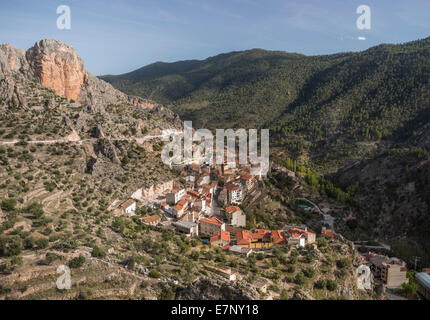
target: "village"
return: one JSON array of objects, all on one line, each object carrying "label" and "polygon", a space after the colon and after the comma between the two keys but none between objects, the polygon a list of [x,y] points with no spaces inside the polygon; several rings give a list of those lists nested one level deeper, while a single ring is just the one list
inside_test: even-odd
[{"label": "village", "polygon": [[[168,229],[189,237],[199,237],[203,243],[218,247],[240,255],[249,256],[254,250],[268,248],[281,244],[286,244],[298,247],[303,247],[316,241],[316,234],[312,232],[304,225],[287,225],[278,230],[270,230],[262,229],[248,230],[246,213],[240,207],[244,199],[263,183],[264,175],[255,176],[250,173],[253,166],[249,164],[243,165],[236,158],[235,163],[215,164],[204,163],[200,165],[196,163],[186,164],[176,168],[180,171],[180,178],[176,181],[171,181],[145,189],[139,189],[126,201],[115,207],[115,214],[132,216],[136,215],[137,205],[150,208],[153,214],[140,219],[142,224],[153,226],[162,229]],[[334,236],[327,231],[327,236]]]},{"label": "village", "polygon": [[[247,215],[241,208],[242,202],[257,189],[259,184],[263,184],[264,176],[254,176],[250,173],[251,165],[240,165],[236,159],[236,164],[185,164],[177,168],[180,172],[180,178],[175,181],[171,181],[145,189],[139,189],[127,200],[115,208],[116,214],[132,216],[136,214],[137,204],[150,209],[151,214],[139,219],[142,224],[162,229],[172,230],[179,234],[192,238],[198,237],[203,243],[246,258],[253,253],[278,245],[285,244],[298,248],[316,242],[316,233],[309,230],[306,225],[285,225],[282,229],[272,230],[260,229],[248,230],[247,225]],[[370,268],[373,283],[385,294],[385,290],[400,288],[408,282],[406,263],[399,259],[367,251],[362,256],[362,263]],[[309,205],[300,204],[299,207],[306,211],[310,210],[322,215],[323,225],[320,233],[321,237],[334,238],[336,234],[334,230],[334,218],[322,210],[312,202],[307,200]],[[206,266],[229,281],[236,281],[236,275],[229,269],[222,269]],[[420,291],[428,295],[428,272],[420,274],[417,280],[424,279],[418,282]],[[288,171],[288,175],[293,176],[294,172]],[[347,220],[355,217],[348,216]]]}]

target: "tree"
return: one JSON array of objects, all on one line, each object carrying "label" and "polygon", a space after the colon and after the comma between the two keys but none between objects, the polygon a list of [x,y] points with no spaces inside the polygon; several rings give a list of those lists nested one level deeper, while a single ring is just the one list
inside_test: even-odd
[{"label": "tree", "polygon": [[69,263],[69,267],[72,268],[78,268],[82,267],[85,262],[86,259],[85,258],[83,255],[78,256],[80,257],[76,257],[70,260]]},{"label": "tree", "polygon": [[288,300],[289,298],[288,291],[285,289],[283,289],[280,295],[280,299],[283,300]]},{"label": "tree", "polygon": [[322,289],[326,288],[326,281],[324,279],[320,279],[314,283],[314,288],[318,289]]},{"label": "tree", "polygon": [[303,269],[303,273],[305,277],[306,276],[308,278],[312,278],[315,274],[315,269],[314,269],[310,267]]},{"label": "tree", "polygon": [[161,276],[161,273],[156,270],[152,270],[149,272],[149,276],[152,278],[157,278],[155,279],[161,278],[162,274]]},{"label": "tree", "polygon": [[409,281],[407,282],[409,283],[403,283],[402,286],[403,289],[406,294],[406,295],[411,296],[415,295],[418,289],[418,286],[416,282],[415,281],[415,276],[413,272],[408,272],[407,275]]},{"label": "tree", "polygon": [[333,280],[326,280],[326,287],[329,291],[333,291],[336,290],[337,286],[337,283]]},{"label": "tree", "polygon": [[91,254],[94,257],[98,258],[102,258],[106,256],[106,252],[99,247],[98,246],[94,246],[92,251]]},{"label": "tree", "polygon": [[173,290],[169,288],[164,288],[160,293],[158,297],[158,300],[174,300],[175,298],[175,294]]},{"label": "tree", "polygon": [[23,244],[21,238],[18,236],[14,235],[12,236],[0,236],[0,256],[6,257],[15,256],[19,255],[21,252],[23,248]]},{"label": "tree", "polygon": [[196,251],[194,251],[190,254],[190,258],[196,261],[199,259],[200,254],[199,252],[195,250]]},{"label": "tree", "polygon": [[34,216],[35,219],[40,219],[43,215],[44,213],[43,206],[41,203],[37,203],[35,202],[33,203],[32,203],[26,207],[25,207],[23,211],[26,213],[28,213]]},{"label": "tree", "polygon": [[294,283],[298,284],[296,285],[301,285],[305,284],[306,280],[304,274],[301,272],[300,272],[295,276],[294,281]]},{"label": "tree", "polygon": [[12,198],[8,199],[5,199],[1,201],[1,209],[7,212],[10,212],[15,210],[16,200]]}]

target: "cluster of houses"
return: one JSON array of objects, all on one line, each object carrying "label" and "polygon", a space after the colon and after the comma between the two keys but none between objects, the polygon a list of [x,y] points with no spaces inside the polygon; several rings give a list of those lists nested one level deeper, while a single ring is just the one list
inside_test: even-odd
[{"label": "cluster of houses", "polygon": [[165,201],[160,204],[161,209],[169,220],[173,220],[172,224],[178,232],[193,236],[201,235],[210,237],[217,231],[225,231],[217,229],[226,224],[238,227],[245,227],[246,223],[246,216],[239,207],[247,193],[251,193],[257,183],[257,178],[253,176],[249,173],[250,168],[246,165],[233,168],[227,164],[217,165],[204,164],[204,165],[193,164],[182,167],[181,175],[183,184],[179,187],[176,187],[166,194]]},{"label": "cluster of houses", "polygon": [[[246,215],[239,206],[247,194],[251,193],[258,183],[258,177],[251,175],[250,165],[241,165],[237,162],[235,166],[230,164],[214,165],[205,164],[201,165],[196,164],[186,165],[180,168],[182,184],[177,183],[163,195],[163,200],[158,205],[164,215],[164,219],[160,219],[159,215],[148,216],[141,219],[141,223],[154,226],[159,225],[161,220],[165,220],[170,228],[174,228],[176,232],[190,236],[199,236],[206,239],[211,245],[230,250],[235,253],[249,255],[254,248],[266,248],[283,243],[298,246],[304,246],[315,241],[315,233],[308,231],[306,226],[288,226],[281,230],[266,230],[260,229],[251,231],[243,229],[246,225]],[[118,206],[123,213],[131,216],[135,214],[137,203],[133,200],[128,200]]]},{"label": "cluster of houses", "polygon": [[287,226],[279,230],[268,230],[264,229],[248,230],[227,226],[225,230],[217,230],[210,239],[211,246],[219,246],[226,250],[230,250],[235,253],[239,253],[248,255],[253,249],[265,248],[269,248],[275,245],[286,244],[298,247],[303,247],[308,244],[315,242],[316,234],[307,230],[307,226]]}]

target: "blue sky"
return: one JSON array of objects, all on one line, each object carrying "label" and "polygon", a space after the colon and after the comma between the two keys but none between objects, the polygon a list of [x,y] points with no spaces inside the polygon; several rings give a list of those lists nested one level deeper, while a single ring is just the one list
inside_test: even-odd
[{"label": "blue sky", "polygon": [[[381,43],[400,43],[430,36],[430,0],[231,0],[62,0],[15,0],[0,2],[0,43],[10,43],[19,48],[26,49],[32,46],[35,41],[45,38],[54,38],[70,44],[75,47],[89,71],[96,75],[125,73],[157,61],[169,62],[190,59],[201,59],[221,53],[254,48],[295,52],[311,55],[363,50]],[[358,16],[356,12],[358,5],[367,5],[371,8],[372,18],[371,30],[358,30],[356,26]],[[58,30],[56,26],[57,16],[56,10],[59,5],[68,5],[71,9],[71,30]],[[367,40],[357,40],[362,36]]]}]

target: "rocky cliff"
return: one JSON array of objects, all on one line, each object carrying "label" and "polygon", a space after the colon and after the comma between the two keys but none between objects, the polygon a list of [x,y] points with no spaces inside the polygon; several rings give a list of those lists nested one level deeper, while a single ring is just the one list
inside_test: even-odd
[{"label": "rocky cliff", "polygon": [[[100,180],[106,185],[124,184],[125,188],[119,187],[122,196],[130,196],[137,188],[172,180],[170,170],[165,170],[156,151],[146,154],[145,145],[156,143],[159,150],[161,142],[157,138],[163,129],[178,129],[181,124],[179,117],[163,106],[151,101],[136,97],[129,96],[115,89],[111,85],[89,73],[74,48],[57,40],[47,39],[36,42],[34,46],[26,51],[20,50],[9,44],[0,45],[0,113],[3,117],[0,121],[0,148],[4,145],[13,145],[20,141],[34,145],[37,141],[45,145],[56,143],[70,143],[80,153],[75,162],[75,171]],[[135,170],[141,165],[142,172],[150,171],[142,180],[142,174]],[[7,165],[6,158],[1,157],[0,162]],[[7,170],[0,172],[6,177]],[[71,170],[70,164],[64,170]],[[154,171],[157,166],[160,170]],[[122,176],[128,173],[127,177]]]},{"label": "rocky cliff", "polygon": [[18,49],[9,44],[0,45],[0,99],[7,100],[12,100],[20,106],[26,107],[26,102],[21,93],[22,82],[29,81],[35,81],[45,87],[50,89],[59,96],[81,104],[93,107],[105,106],[111,104],[126,104],[152,110],[178,123],[179,118],[169,110],[154,102],[139,97],[129,96],[115,89],[108,83],[95,77],[85,69],[83,62],[73,47],[57,40],[49,39],[37,41],[34,46],[26,51]]},{"label": "rocky cliff", "polygon": [[42,85],[51,89],[57,94],[63,97],[73,100],[78,100],[81,92],[81,86],[87,82],[87,75],[85,70],[83,61],[78,56],[76,52],[72,47],[57,40],[42,40],[35,43],[35,45],[26,52],[26,58],[31,67],[35,75]]}]

